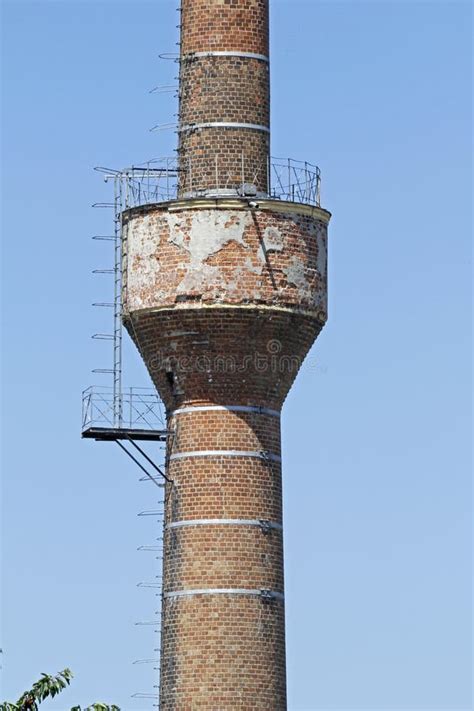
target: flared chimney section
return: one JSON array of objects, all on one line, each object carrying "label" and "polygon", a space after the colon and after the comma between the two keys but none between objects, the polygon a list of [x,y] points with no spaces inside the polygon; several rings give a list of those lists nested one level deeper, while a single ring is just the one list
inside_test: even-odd
[{"label": "flared chimney section", "polygon": [[[281,200],[269,196],[269,107],[268,0],[182,0],[179,151],[180,182],[178,200],[133,208],[123,213],[123,321],[140,352],[167,409],[169,437],[165,512],[160,701],[161,711],[232,711],[237,710],[282,711],[286,709],[285,632],[280,411],[302,362],[327,319],[327,211],[302,199]],[[294,471],[289,478],[301,488],[303,473]]]}]

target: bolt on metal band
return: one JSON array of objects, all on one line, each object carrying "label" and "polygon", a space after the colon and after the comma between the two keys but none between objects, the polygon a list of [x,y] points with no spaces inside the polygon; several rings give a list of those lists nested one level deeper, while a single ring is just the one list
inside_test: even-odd
[{"label": "bolt on metal band", "polygon": [[170,461],[173,461],[187,458],[206,457],[242,457],[255,458],[269,462],[269,461],[281,463],[282,460],[280,456],[270,452],[258,451],[217,450],[203,450],[199,451],[193,451],[176,453],[170,456]]},{"label": "bolt on metal band", "polygon": [[255,526],[260,527],[263,531],[270,530],[274,530],[283,531],[283,525],[264,519],[257,520],[235,519],[198,519],[196,520],[188,520],[178,521],[170,523],[165,526],[167,530],[187,527],[217,525],[242,526]]},{"label": "bolt on metal band", "polygon": [[193,590],[187,590],[173,591],[162,594],[165,599],[173,599],[183,597],[202,595],[243,595],[260,597],[265,600],[284,600],[284,596],[281,592],[264,589],[197,589]]},{"label": "bolt on metal band", "polygon": [[200,52],[192,52],[183,56],[182,61],[189,61],[195,58],[208,57],[233,57],[254,59],[269,63],[269,57],[266,55],[248,52],[230,51],[204,51]]},{"label": "bolt on metal band", "polygon": [[191,406],[177,409],[171,412],[171,416],[195,412],[218,411],[225,411],[249,413],[253,413],[280,418],[280,412],[276,410],[259,406],[225,405],[227,406]]},{"label": "bolt on metal band", "polygon": [[268,126],[246,123],[222,122],[206,122],[202,123],[195,123],[182,126],[178,128],[178,133],[187,132],[207,128],[222,128],[241,129],[256,130],[268,133],[270,133],[270,129]]}]

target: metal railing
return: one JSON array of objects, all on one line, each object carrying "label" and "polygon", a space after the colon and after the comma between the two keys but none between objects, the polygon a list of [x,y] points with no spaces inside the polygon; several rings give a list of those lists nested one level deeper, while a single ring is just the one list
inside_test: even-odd
[{"label": "metal railing", "polygon": [[179,174],[178,158],[160,158],[152,160],[140,165],[121,170],[117,170],[100,167],[95,167],[96,171],[103,173],[105,182],[114,181],[115,187],[115,193],[119,195],[120,209],[126,209],[143,205],[169,201],[177,198]]},{"label": "metal railing", "polygon": [[[193,176],[197,171],[192,159],[187,158],[180,163],[178,158],[160,158],[119,171],[100,167],[95,169],[103,173],[105,181],[113,180],[122,210],[144,205],[170,201],[178,199],[180,191],[185,193],[186,197],[214,195],[229,196],[233,194],[237,196],[247,195],[248,182],[243,183],[240,187],[235,188],[235,174],[225,170],[223,166],[229,160],[216,154],[213,160],[208,162],[215,166],[215,179],[208,181],[205,190],[196,190],[194,183]],[[267,187],[265,194],[273,199],[296,202],[320,207],[321,195],[321,173],[318,167],[310,163],[288,159],[270,158],[268,164],[263,182]],[[242,167],[246,164],[245,155],[241,155]],[[201,159],[196,159],[195,163],[201,165]]]},{"label": "metal railing", "polygon": [[296,202],[320,207],[321,191],[321,171],[317,166],[307,162],[303,162],[290,159],[282,159],[272,158],[270,162],[271,171],[269,195],[273,198],[285,201]]},{"label": "metal railing", "polygon": [[123,428],[138,430],[164,430],[166,426],[163,405],[156,391],[152,388],[127,388],[120,395],[120,401],[121,421],[117,424],[116,417],[117,410],[112,387],[91,386],[82,393],[82,431],[92,427]]}]

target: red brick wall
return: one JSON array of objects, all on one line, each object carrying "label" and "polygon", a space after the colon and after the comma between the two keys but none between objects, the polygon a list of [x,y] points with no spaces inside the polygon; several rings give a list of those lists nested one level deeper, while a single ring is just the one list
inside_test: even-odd
[{"label": "red brick wall", "polygon": [[226,128],[205,128],[180,134],[180,166],[179,195],[184,196],[210,193],[215,195],[216,189],[221,192],[225,190],[240,190],[243,182],[256,186],[259,192],[267,193],[269,171],[270,137],[268,133],[246,129]]},{"label": "red brick wall", "polygon": [[[282,525],[282,496],[279,417],[264,412],[194,411],[171,415],[176,408],[230,406],[259,406],[279,411],[300,364],[321,326],[314,318],[282,311],[234,308],[187,308],[135,313],[128,324],[170,414],[168,427],[174,434],[170,437],[168,475],[174,482],[166,487],[165,524],[213,520],[268,521],[277,526]],[[200,525],[164,529],[164,592],[162,619],[161,707],[165,711],[188,709],[285,711],[286,703],[284,600],[279,598],[267,601],[257,592],[265,589],[283,595],[283,533],[276,527],[265,533],[258,525],[204,523]],[[253,594],[231,593],[196,594],[167,598],[170,593],[221,589],[257,591]],[[241,372],[221,372],[214,359],[222,354],[242,368]],[[165,353],[171,357],[153,361],[157,353]],[[244,452],[246,455],[226,456],[225,452]],[[181,356],[188,359],[181,370]],[[205,451],[207,456],[194,456]],[[288,363],[279,361],[288,356]]]},{"label": "red brick wall", "polygon": [[184,125],[200,122],[212,121],[241,122],[269,126],[270,116],[270,108],[268,87],[269,67],[268,63],[257,59],[237,56],[212,56],[208,57],[192,57],[182,60],[180,80],[181,106],[180,119]]},{"label": "red brick wall", "polygon": [[124,305],[126,311],[163,308],[192,302],[193,306],[217,303],[268,305],[312,312],[324,322],[327,312],[327,223],[330,215],[324,210],[269,201],[260,202],[261,210],[250,210],[244,201],[231,201],[174,205],[172,214],[166,206],[153,205],[131,211],[124,216],[124,270],[125,274]]},{"label": "red brick wall", "polygon": [[[193,590],[267,590],[284,593],[282,518],[281,463],[254,457],[192,457],[174,460],[173,456],[187,452],[224,450],[269,451],[274,455],[280,455],[280,418],[274,414],[220,410],[193,410],[170,416],[169,426],[175,433],[170,441],[168,474],[174,481],[166,489],[164,581],[161,704],[162,709],[271,709],[277,711],[286,709],[284,623],[284,602],[280,599],[265,601],[260,595],[230,594],[197,595],[167,598],[168,593]],[[254,524],[261,519],[272,523],[268,530]],[[176,522],[195,524],[176,527]]]},{"label": "red brick wall", "polygon": [[277,309],[219,307],[211,308],[185,308],[136,313],[126,317],[125,325],[138,346],[143,359],[166,407],[170,410],[191,404],[252,405],[280,409],[305,357],[323,325],[314,317]]},{"label": "red brick wall", "polygon": [[213,598],[208,596],[179,599],[165,604],[167,631],[164,641],[161,674],[161,710],[166,711],[192,711],[196,710],[229,711],[235,710],[284,711],[286,707],[285,666],[284,609],[280,602],[263,603],[250,597],[221,595]]},{"label": "red brick wall", "polygon": [[183,55],[195,52],[223,50],[230,50],[250,52],[269,56],[269,0],[181,0],[181,51]]},{"label": "red brick wall", "polygon": [[[209,52],[252,53],[268,58],[268,0],[183,0],[181,18],[180,99],[180,133],[179,152],[182,175],[179,188],[181,196],[190,191],[190,184],[193,192],[230,188],[237,189],[244,183],[255,184],[261,192],[267,192],[268,182],[269,133],[251,128],[223,127],[196,128],[193,132],[184,129],[195,124],[222,122],[226,123],[259,125],[270,129],[270,102],[269,63],[264,59],[236,56],[196,56],[196,53]],[[216,155],[218,162],[216,179]]]}]

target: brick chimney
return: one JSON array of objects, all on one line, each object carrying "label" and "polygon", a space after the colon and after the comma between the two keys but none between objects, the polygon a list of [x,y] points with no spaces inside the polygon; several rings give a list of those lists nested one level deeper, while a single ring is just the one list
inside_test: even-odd
[{"label": "brick chimney", "polygon": [[302,362],[327,319],[327,211],[296,196],[276,200],[270,190],[268,0],[182,0],[181,19],[179,161],[180,179],[178,200],[132,208],[123,214],[123,317],[167,409],[169,437],[165,518],[160,707],[162,711],[258,709],[262,711],[286,710],[285,632],[280,424],[281,408]]}]

